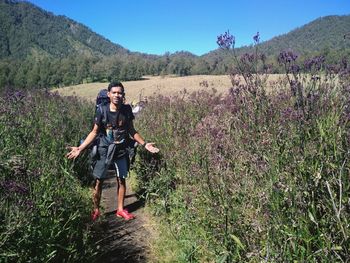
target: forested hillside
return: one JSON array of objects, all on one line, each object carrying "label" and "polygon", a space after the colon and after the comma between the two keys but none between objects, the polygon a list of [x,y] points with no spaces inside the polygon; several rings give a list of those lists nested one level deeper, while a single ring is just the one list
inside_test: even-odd
[{"label": "forested hillside", "polygon": [[19,59],[30,55],[34,57],[39,56],[47,56],[53,58],[63,58],[72,54],[93,55],[110,55],[118,53],[126,54],[129,51],[118,45],[113,43],[101,36],[93,32],[87,27],[64,16],[56,16],[31,4],[26,2],[4,1],[0,1],[0,39],[1,43],[0,58],[10,57]]},{"label": "forested hillside", "polygon": [[[234,62],[226,53],[218,49],[201,56],[197,56],[185,51],[180,51],[173,54],[167,53],[161,56],[129,51],[128,49],[112,42],[94,32],[87,27],[64,16],[57,16],[38,7],[28,2],[12,0],[0,0],[0,90],[5,87],[28,88],[47,88],[78,84],[86,82],[107,81],[117,78],[121,80],[133,80],[140,79],[142,75],[176,74],[181,76],[201,74],[225,74],[230,72]],[[327,62],[338,61],[341,57],[350,55],[350,39],[348,34],[350,30],[350,15],[345,16],[330,16],[318,19],[310,23],[285,34],[264,42],[259,43],[259,47],[267,56],[267,61],[271,66],[271,73],[280,72],[279,65],[274,62],[280,52],[289,48],[298,54],[302,61],[315,55],[324,54]],[[252,45],[235,49],[238,55],[252,52]],[[263,29],[259,34],[264,35]],[[252,36],[257,32],[251,32]]]},{"label": "forested hillside", "polygon": [[[350,32],[350,15],[345,16],[332,16],[322,17],[313,21],[310,23],[294,30],[286,34],[272,38],[272,39],[261,44],[260,50],[268,56],[272,56],[284,50],[291,49],[295,52],[304,57],[319,54],[323,54],[334,61],[338,61],[338,59],[334,60],[335,57],[339,58],[339,57],[350,53],[350,35],[348,36]],[[241,51],[246,51],[246,48],[242,48]]]}]

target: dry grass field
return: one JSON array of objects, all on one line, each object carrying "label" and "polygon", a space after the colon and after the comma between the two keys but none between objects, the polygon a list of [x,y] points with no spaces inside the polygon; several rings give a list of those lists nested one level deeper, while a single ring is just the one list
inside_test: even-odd
[{"label": "dry grass field", "polygon": [[[232,85],[229,76],[225,75],[198,75],[194,76],[179,77],[169,76],[162,77],[160,76],[148,76],[144,77],[144,80],[132,81],[127,81],[123,82],[126,92],[126,98],[128,103],[139,100],[145,97],[153,96],[158,94],[171,96],[179,94],[185,89],[189,93],[203,89],[208,90],[214,88],[220,93],[225,94]],[[68,96],[73,95],[94,101],[99,90],[103,88],[107,88],[108,83],[89,83],[87,84],[83,84],[56,89],[53,91],[58,91],[61,95]]]},{"label": "dry grass field", "polygon": [[[127,102],[138,101],[143,98],[159,94],[172,96],[178,94],[185,89],[190,93],[197,90],[204,89],[210,89],[214,88],[218,90],[219,93],[226,93],[231,86],[230,78],[227,76],[199,75],[201,76],[193,76],[179,77],[167,76],[163,77],[159,76],[145,76],[143,80],[133,81],[126,81],[122,82],[125,88]],[[103,88],[107,88],[108,83],[89,83],[83,84],[56,89],[53,91],[57,91],[62,95],[66,96],[75,95],[90,100],[95,100],[99,90]],[[204,82],[208,83],[208,87],[199,84]]]}]

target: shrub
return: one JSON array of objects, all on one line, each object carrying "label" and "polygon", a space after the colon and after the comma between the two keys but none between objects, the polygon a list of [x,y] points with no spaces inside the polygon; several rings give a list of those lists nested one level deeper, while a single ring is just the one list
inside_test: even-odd
[{"label": "shrub", "polygon": [[0,257],[5,262],[46,262],[51,261],[70,262],[88,258],[93,254],[92,243],[87,224],[90,206],[90,201],[84,188],[82,182],[88,180],[81,175],[86,172],[86,158],[82,158],[79,162],[73,164],[64,157],[67,151],[66,146],[71,143],[77,143],[85,130],[89,129],[91,114],[93,108],[91,104],[83,103],[74,98],[64,98],[48,92],[41,92],[7,91],[0,98],[0,189]]}]

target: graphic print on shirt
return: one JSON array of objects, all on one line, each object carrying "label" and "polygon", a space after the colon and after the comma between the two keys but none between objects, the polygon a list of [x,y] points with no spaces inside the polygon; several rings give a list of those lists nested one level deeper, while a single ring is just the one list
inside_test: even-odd
[{"label": "graphic print on shirt", "polygon": [[115,118],[110,118],[112,119],[111,121],[112,123],[107,124],[106,127],[106,134],[110,141],[111,142],[117,143],[121,143],[124,142],[125,138],[126,131],[125,122],[125,116],[122,114],[121,114],[118,112]]}]

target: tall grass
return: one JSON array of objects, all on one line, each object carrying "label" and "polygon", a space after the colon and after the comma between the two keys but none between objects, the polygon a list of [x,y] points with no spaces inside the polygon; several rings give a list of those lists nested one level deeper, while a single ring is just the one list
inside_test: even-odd
[{"label": "tall grass", "polygon": [[88,259],[93,255],[92,243],[88,225],[91,202],[87,192],[82,185],[89,180],[86,176],[86,158],[82,158],[73,164],[65,158],[67,144],[77,143],[85,131],[90,129],[93,109],[92,105],[86,105],[74,98],[64,98],[48,92],[36,92],[18,91],[3,93],[0,98],[0,231],[0,262],[75,262]]},{"label": "tall grass", "polygon": [[[230,94],[224,97],[214,92],[184,93],[184,97],[159,97],[153,98],[138,120],[137,125],[148,140],[156,141],[162,154],[155,157],[141,151],[137,168],[140,184],[155,214],[165,219],[179,250],[173,261],[178,262],[287,262],[291,261],[314,262],[346,262],[349,258],[350,250],[349,141],[350,71],[345,59],[337,67],[324,65],[321,56],[305,62],[302,74],[295,54],[286,51],[281,53],[278,61],[286,70],[285,78],[276,82],[271,92],[267,93],[265,78],[268,68],[264,63],[264,57],[257,54],[246,54],[237,59],[238,67],[232,74],[232,88]],[[236,78],[239,73],[244,77],[243,83]]]}]

